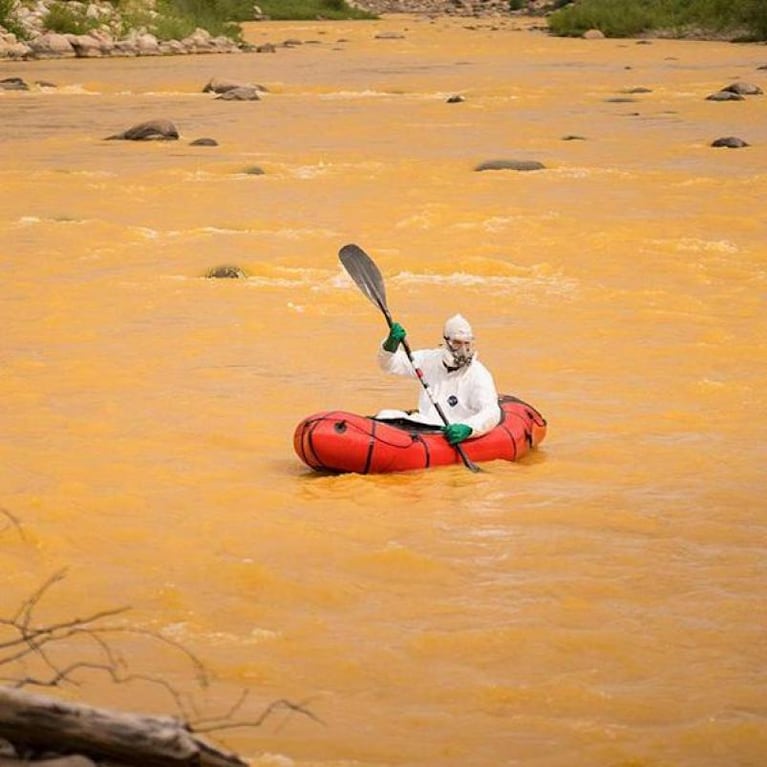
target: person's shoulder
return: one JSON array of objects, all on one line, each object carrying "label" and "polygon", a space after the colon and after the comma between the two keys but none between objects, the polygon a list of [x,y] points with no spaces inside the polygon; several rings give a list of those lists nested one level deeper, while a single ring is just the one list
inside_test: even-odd
[{"label": "person's shoulder", "polygon": [[479,373],[488,374],[489,376],[490,372],[489,369],[478,359],[475,358],[472,362],[470,367]]},{"label": "person's shoulder", "polygon": [[476,359],[471,364],[470,368],[475,376],[483,379],[492,381],[493,379],[492,373],[490,371],[483,363]]}]

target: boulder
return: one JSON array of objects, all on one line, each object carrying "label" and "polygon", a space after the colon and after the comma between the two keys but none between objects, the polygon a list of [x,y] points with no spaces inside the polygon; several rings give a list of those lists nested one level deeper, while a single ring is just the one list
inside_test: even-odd
[{"label": "boulder", "polygon": [[76,53],[72,45],[66,35],[48,32],[30,41],[28,44],[34,55],[38,58],[46,58],[75,57]]},{"label": "boulder", "polygon": [[168,41],[161,41],[159,45],[161,54],[166,55],[186,55],[191,52],[178,40],[170,40]]},{"label": "boulder", "polygon": [[[77,57],[88,58],[100,57],[104,55],[105,51],[101,41],[93,35],[88,34],[78,35],[72,34],[67,36],[74,50]],[[109,53],[114,48],[113,44],[107,48],[106,52]]]},{"label": "boulder", "polygon": [[748,95],[759,95],[763,94],[762,88],[754,84],[746,82],[739,82],[741,81],[730,84],[721,90],[724,92],[729,92],[743,96]]},{"label": "boulder", "polygon": [[161,52],[158,40],[155,36],[149,33],[144,33],[136,36],[134,41],[138,55],[144,56],[151,55],[160,55]]},{"label": "boulder", "polygon": [[0,25],[0,59],[20,59],[27,58],[31,55],[31,50],[27,44],[18,40],[16,35],[11,32],[5,32]]}]

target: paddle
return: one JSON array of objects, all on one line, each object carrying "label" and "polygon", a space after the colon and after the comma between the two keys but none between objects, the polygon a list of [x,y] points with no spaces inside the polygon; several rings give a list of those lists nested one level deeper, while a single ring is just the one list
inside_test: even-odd
[{"label": "paddle", "polygon": [[[342,247],[339,252],[339,257],[344,267],[350,276],[371,302],[378,306],[385,318],[389,327],[393,324],[392,317],[387,305],[383,279],[379,269],[369,256],[358,246],[354,244],[349,244]],[[403,339],[401,343],[412,365],[417,377],[444,424],[449,425],[449,421],[440,404],[433,398],[429,385],[424,379],[422,370],[416,365],[413,355],[407,340]],[[465,466],[473,472],[480,472],[479,467],[467,456],[460,443],[454,445]]]}]

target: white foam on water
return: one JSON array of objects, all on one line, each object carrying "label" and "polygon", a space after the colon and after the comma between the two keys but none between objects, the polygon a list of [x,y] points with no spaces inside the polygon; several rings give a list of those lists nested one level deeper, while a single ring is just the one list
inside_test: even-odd
[{"label": "white foam on water", "polygon": [[364,90],[362,91],[337,91],[320,95],[320,100],[350,100],[372,98],[382,98],[396,96],[398,97],[402,94],[394,94],[390,92],[371,90]]},{"label": "white foam on water", "polygon": [[666,245],[671,244],[679,251],[692,252],[710,252],[732,254],[739,252],[738,246],[731,242],[726,240],[711,241],[694,238],[685,238],[675,241],[654,241],[654,244]]},{"label": "white foam on water", "polygon": [[567,278],[560,274],[545,274],[534,269],[526,276],[496,276],[478,275],[465,272],[457,272],[439,275],[435,274],[428,275],[405,272],[399,274],[391,281],[404,285],[441,285],[458,286],[464,288],[478,288],[498,293],[509,292],[517,292],[521,290],[529,290],[531,286],[536,286],[542,289],[547,293],[568,294],[576,291],[579,284],[577,280],[571,278]]}]

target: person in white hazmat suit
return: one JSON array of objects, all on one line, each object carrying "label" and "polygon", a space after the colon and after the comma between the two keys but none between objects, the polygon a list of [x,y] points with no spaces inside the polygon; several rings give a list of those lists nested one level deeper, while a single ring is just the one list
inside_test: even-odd
[{"label": "person in white hazmat suit", "polygon": [[397,322],[392,323],[389,334],[379,347],[378,362],[382,370],[393,374],[417,377],[416,368],[420,369],[433,399],[440,405],[450,425],[446,426],[425,389],[421,390],[418,411],[382,410],[375,417],[382,420],[400,418],[441,427],[446,439],[452,444],[457,444],[471,437],[478,437],[494,428],[500,421],[502,414],[498,402],[498,395],[492,375],[484,365],[477,360],[475,341],[471,326],[463,316],[456,314],[446,321],[443,331],[443,344],[436,348],[412,351],[414,365],[400,345],[406,336],[406,330]]}]

